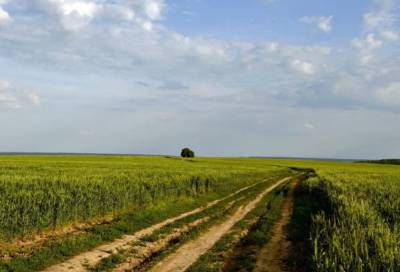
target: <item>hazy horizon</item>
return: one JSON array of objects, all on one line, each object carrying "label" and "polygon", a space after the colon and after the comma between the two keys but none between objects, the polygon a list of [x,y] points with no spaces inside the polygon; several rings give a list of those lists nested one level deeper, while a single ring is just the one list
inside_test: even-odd
[{"label": "hazy horizon", "polygon": [[400,157],[400,30],[400,2],[396,0],[339,1],[235,0],[212,1],[208,0],[0,0],[0,152],[34,152],[164,154],[178,154],[181,147],[190,146],[199,156],[254,156],[359,159],[396,158]]},{"label": "hazy horizon", "polygon": [[[81,156],[116,156],[136,156],[141,157],[139,156],[170,157],[181,157],[178,151],[176,154],[160,154],[152,153],[154,154],[138,153],[97,153],[65,152],[19,152],[1,151],[0,155],[37,155],[41,155],[45,156],[48,155],[52,155]],[[307,160],[319,160],[348,161],[369,160],[368,158],[364,159],[354,158],[345,158],[323,157],[304,157],[270,156],[266,155],[256,156],[250,155],[224,156],[195,156],[201,158],[249,158],[272,159],[283,159],[294,160],[298,159]],[[379,158],[382,159],[398,159],[396,158]]]}]

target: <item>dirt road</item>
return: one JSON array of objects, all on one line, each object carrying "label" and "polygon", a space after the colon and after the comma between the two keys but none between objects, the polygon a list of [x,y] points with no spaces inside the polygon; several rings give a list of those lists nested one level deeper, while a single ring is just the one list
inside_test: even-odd
[{"label": "dirt road", "polygon": [[155,231],[163,227],[176,221],[197,213],[201,212],[206,209],[216,205],[227,198],[232,197],[265,181],[265,180],[243,188],[223,198],[211,202],[204,206],[168,219],[137,232],[132,235],[125,235],[121,238],[114,241],[108,244],[102,245],[90,251],[78,255],[62,263],[57,264],[42,271],[49,272],[82,272],[87,271],[87,266],[94,266],[103,259],[109,257],[112,253],[116,253],[119,249],[128,249],[132,243],[137,241],[143,237],[151,234]]},{"label": "dirt road", "polygon": [[288,240],[287,235],[285,228],[290,222],[293,210],[293,194],[294,188],[297,184],[293,184],[289,191],[288,196],[283,205],[281,212],[281,216],[275,224],[272,230],[272,236],[268,243],[261,249],[257,257],[257,260],[254,272],[282,272],[287,271],[285,264],[291,252],[291,242]]},{"label": "dirt road", "polygon": [[226,233],[238,222],[246,216],[250,211],[254,209],[264,196],[280,185],[288,181],[292,177],[288,177],[279,181],[262,192],[253,200],[244,206],[242,206],[231,216],[220,224],[213,226],[199,237],[198,238],[188,242],[180,247],[177,251],[170,255],[153,267],[152,272],[179,272],[184,271],[194,263],[203,254],[208,250]]}]

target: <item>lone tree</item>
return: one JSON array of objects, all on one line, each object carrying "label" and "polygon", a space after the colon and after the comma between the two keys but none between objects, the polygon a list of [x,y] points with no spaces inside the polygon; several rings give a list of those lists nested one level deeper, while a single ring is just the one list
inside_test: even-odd
[{"label": "lone tree", "polygon": [[181,157],[186,158],[191,158],[195,157],[195,155],[194,151],[190,150],[192,149],[187,148],[183,148],[181,152]]}]

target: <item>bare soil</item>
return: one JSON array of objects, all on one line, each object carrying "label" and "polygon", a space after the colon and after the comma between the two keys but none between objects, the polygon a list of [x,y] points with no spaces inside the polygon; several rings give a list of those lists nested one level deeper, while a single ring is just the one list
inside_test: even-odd
[{"label": "bare soil", "polygon": [[291,187],[288,193],[288,196],[283,204],[280,217],[273,227],[272,231],[272,235],[270,239],[266,245],[260,250],[257,256],[257,260],[254,272],[285,272],[289,271],[287,268],[286,264],[292,251],[292,244],[287,235],[286,227],[290,222],[293,210],[293,193],[294,189],[297,184],[295,182]]},{"label": "bare soil", "polygon": [[[121,272],[124,271],[146,271],[146,266],[152,261],[152,257],[156,255],[172,244],[177,240],[183,235],[187,233],[197,226],[209,221],[210,217],[205,215],[204,217],[176,229],[171,233],[160,239],[154,242],[150,243],[138,243],[138,245],[132,244],[128,252],[133,252],[132,256],[128,258],[123,262],[116,267],[113,271]],[[224,207],[224,211],[228,210],[238,201],[244,197],[240,197],[230,202]]]},{"label": "bare soil", "polygon": [[166,247],[171,244],[171,242],[177,239],[184,234],[187,233],[195,227],[199,225],[204,223],[209,220],[209,217],[204,217],[193,222],[181,228],[176,229],[165,237],[154,242],[147,243],[144,245],[134,246],[130,249],[136,253],[125,262],[117,266],[113,271],[117,272],[132,271],[136,268],[144,263],[154,255],[159,252]]}]

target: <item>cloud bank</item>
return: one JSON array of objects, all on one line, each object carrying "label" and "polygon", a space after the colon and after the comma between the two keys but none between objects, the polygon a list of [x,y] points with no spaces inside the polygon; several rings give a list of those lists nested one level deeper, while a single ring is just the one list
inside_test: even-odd
[{"label": "cloud bank", "polygon": [[[395,1],[375,1],[372,7],[363,15],[362,31],[344,46],[294,44],[277,41],[245,41],[221,39],[199,35],[186,35],[167,27],[168,5],[164,0],[113,0],[15,0],[0,2],[0,62],[12,64],[14,70],[3,71],[10,76],[0,81],[0,109],[32,107],[41,108],[49,125],[52,113],[74,108],[91,121],[91,112],[95,110],[99,119],[93,122],[103,123],[103,119],[121,116],[140,127],[153,122],[161,131],[146,128],[148,134],[160,135],[160,131],[171,141],[186,122],[194,121],[211,129],[205,138],[214,139],[221,139],[230,131],[241,131],[254,120],[253,127],[249,128],[254,134],[243,133],[244,142],[262,142],[257,133],[268,136],[268,129],[259,127],[266,122],[275,129],[280,125],[269,119],[271,111],[281,112],[281,119],[291,118],[293,110],[301,113],[293,126],[298,128],[297,133],[318,131],[322,120],[312,120],[308,114],[313,111],[336,112],[374,111],[389,115],[398,113],[400,108],[400,94],[399,83],[400,65],[398,21],[395,12]],[[324,34],[333,30],[333,16],[303,16],[300,21],[314,26]],[[87,121],[73,126],[77,136],[95,135],[100,126]],[[192,136],[198,132],[194,126],[182,139],[191,139],[199,145],[204,145],[203,141]],[[19,85],[21,70],[27,76],[23,87],[13,87]],[[135,141],[147,149],[154,150],[143,144],[146,138],[139,135]],[[264,144],[256,144],[249,152],[264,148]],[[127,134],[125,129],[117,126],[116,131]],[[214,148],[207,139],[209,151]],[[282,131],[288,135],[294,132]],[[273,135],[277,140],[281,135]]]}]

